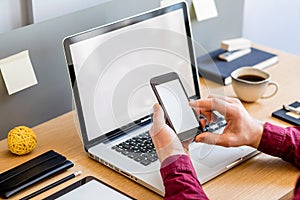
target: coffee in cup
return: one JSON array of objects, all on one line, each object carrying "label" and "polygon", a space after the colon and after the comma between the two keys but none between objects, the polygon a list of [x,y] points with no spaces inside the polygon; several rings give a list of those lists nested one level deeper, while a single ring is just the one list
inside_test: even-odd
[{"label": "coffee in cup", "polygon": [[[259,99],[269,98],[273,96],[277,93],[279,87],[278,83],[275,82],[270,80],[271,78],[270,74],[260,69],[251,67],[242,67],[237,69],[231,73],[232,82],[232,86],[239,99],[246,102],[254,102]],[[267,95],[265,94],[270,85],[274,87],[274,91],[271,93]]]}]

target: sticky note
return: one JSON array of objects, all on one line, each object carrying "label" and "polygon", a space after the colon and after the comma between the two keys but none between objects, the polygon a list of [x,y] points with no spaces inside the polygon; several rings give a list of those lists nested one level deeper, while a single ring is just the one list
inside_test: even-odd
[{"label": "sticky note", "polygon": [[31,62],[30,59],[28,50],[26,50],[19,53],[0,60],[0,68],[7,90],[9,95],[11,95],[15,93],[20,91],[37,84],[37,79]]},{"label": "sticky note", "polygon": [[209,19],[215,17],[219,16],[218,15],[217,9],[215,4],[215,0],[192,0],[193,5],[195,12],[197,20],[197,21],[201,21]]}]

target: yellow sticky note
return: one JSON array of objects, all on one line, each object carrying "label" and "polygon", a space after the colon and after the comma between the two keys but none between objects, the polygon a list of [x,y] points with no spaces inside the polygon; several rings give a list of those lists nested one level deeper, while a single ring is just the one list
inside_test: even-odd
[{"label": "yellow sticky note", "polygon": [[38,83],[35,74],[34,70],[31,63],[28,50],[26,50],[19,53],[0,60],[0,67],[3,78],[9,95],[13,94],[20,91],[37,84]]}]

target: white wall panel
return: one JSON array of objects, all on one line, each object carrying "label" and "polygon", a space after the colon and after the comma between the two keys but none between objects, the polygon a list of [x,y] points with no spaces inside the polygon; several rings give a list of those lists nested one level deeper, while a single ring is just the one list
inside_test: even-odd
[{"label": "white wall panel", "polygon": [[243,36],[252,40],[257,43],[258,43],[275,48],[295,54],[300,55],[300,0],[286,0],[282,1],[276,0],[245,0],[244,14],[243,31]]},{"label": "white wall panel", "polygon": [[5,32],[24,25],[25,22],[24,22],[22,14],[21,7],[23,4],[20,2],[23,0],[0,0],[0,33],[3,32]]},{"label": "white wall panel", "polygon": [[32,23],[36,23],[39,22],[66,14],[77,11],[97,5],[101,3],[107,2],[111,0],[29,0],[28,3],[31,4],[30,6],[32,10]]}]

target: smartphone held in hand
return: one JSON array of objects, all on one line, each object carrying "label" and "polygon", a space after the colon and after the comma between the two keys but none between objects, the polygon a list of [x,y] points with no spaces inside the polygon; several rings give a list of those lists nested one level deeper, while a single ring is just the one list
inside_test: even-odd
[{"label": "smartphone held in hand", "polygon": [[168,125],[176,132],[180,140],[183,141],[190,139],[194,137],[198,134],[202,132],[202,128],[199,123],[198,117],[194,111],[189,105],[189,99],[181,81],[177,73],[172,72],[155,77],[153,77],[150,81],[151,86],[159,103],[164,111],[166,120]]}]

